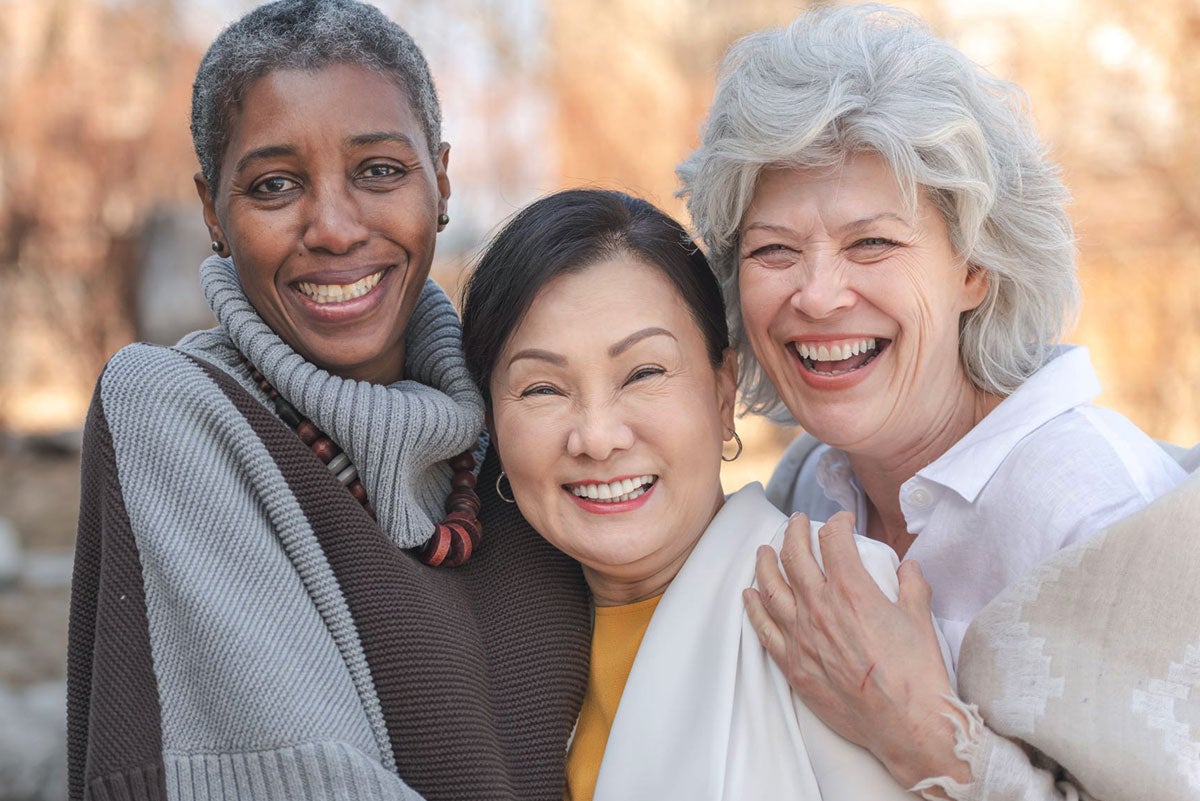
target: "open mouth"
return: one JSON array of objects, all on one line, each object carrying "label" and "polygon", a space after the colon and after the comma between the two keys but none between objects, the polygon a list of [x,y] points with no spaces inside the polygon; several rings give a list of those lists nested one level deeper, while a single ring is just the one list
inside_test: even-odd
[{"label": "open mouth", "polygon": [[364,296],[377,286],[386,272],[386,268],[349,284],[318,284],[310,282],[296,282],[294,285],[300,293],[319,305],[343,302]]},{"label": "open mouth", "polygon": [[806,370],[821,376],[837,376],[860,369],[878,357],[890,344],[891,340],[878,338],[863,338],[863,339],[816,343],[790,342],[789,346]]},{"label": "open mouth", "polygon": [[599,503],[620,503],[634,500],[648,492],[658,480],[658,475],[643,475],[619,480],[607,483],[596,483],[564,484],[563,488],[577,497]]}]

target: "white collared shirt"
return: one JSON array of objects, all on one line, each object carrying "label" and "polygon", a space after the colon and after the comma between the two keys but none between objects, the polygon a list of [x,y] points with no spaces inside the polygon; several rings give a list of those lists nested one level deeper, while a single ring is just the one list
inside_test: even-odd
[{"label": "white collared shirt", "polygon": [[[1090,404],[1101,388],[1085,347],[1065,347],[949,450],[902,485],[899,499],[909,532],[917,536],[905,558],[917,560],[933,590],[932,607],[957,664],[959,648],[970,621],[999,591],[1053,552],[1140,509],[1182,481],[1187,473],[1158,445],[1122,415]],[[801,467],[795,479],[792,508],[820,521],[845,508],[862,521],[866,513],[866,497],[845,453],[821,444]]]}]

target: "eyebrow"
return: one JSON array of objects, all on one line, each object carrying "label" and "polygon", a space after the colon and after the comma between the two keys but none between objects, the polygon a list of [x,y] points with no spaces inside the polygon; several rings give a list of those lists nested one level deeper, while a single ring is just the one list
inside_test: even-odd
[{"label": "eyebrow", "polygon": [[292,156],[296,154],[296,148],[289,145],[268,145],[251,151],[243,156],[236,162],[233,172],[238,174],[250,163],[257,160],[281,157],[286,156]]},{"label": "eyebrow", "polygon": [[912,223],[907,219],[893,212],[882,212],[871,216],[852,221],[840,227],[840,231],[847,231],[856,230],[868,226],[873,223],[883,220],[891,220],[899,223],[911,228]]},{"label": "eyebrow", "polygon": [[[860,229],[882,220],[892,220],[911,228],[911,221],[893,212],[883,212],[851,221],[837,228],[838,233]],[[788,226],[762,222],[755,222],[748,225],[743,229],[743,233],[755,230],[759,230],[782,235],[794,235],[798,232]]]},{"label": "eyebrow", "polygon": [[385,143],[397,143],[417,150],[416,144],[412,137],[404,133],[396,131],[379,131],[352,136],[347,139],[346,144],[351,147],[357,147],[367,145]]},{"label": "eyebrow", "polygon": [[[631,334],[609,347],[607,352],[610,357],[618,356],[626,351],[642,340],[655,336],[666,336],[674,340],[676,337],[666,329],[659,327],[648,327]],[[567,360],[561,355],[544,349],[530,348],[515,353],[508,361],[509,367],[516,362],[523,359],[528,359],[544,361],[559,367],[567,366]]]},{"label": "eyebrow", "polygon": [[[401,132],[391,131],[379,131],[349,137],[345,141],[346,147],[360,147],[374,144],[387,143],[396,143],[416,150],[416,145],[413,138]],[[251,151],[240,158],[235,165],[234,172],[239,173],[250,163],[257,160],[291,156],[296,155],[297,149],[290,145],[268,145]]]},{"label": "eyebrow", "polygon": [[609,357],[616,357],[644,339],[654,336],[666,336],[674,340],[676,338],[672,333],[665,329],[660,327],[648,327],[631,334],[613,345],[608,350]]},{"label": "eyebrow", "polygon": [[566,359],[560,355],[546,350],[530,348],[518,352],[509,359],[508,366],[510,366],[516,362],[523,359],[529,359],[545,361],[559,367],[566,367]]}]

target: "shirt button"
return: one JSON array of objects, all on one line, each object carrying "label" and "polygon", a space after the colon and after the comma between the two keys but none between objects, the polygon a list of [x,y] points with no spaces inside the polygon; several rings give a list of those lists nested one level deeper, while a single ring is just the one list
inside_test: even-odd
[{"label": "shirt button", "polygon": [[925,508],[931,503],[932,499],[930,492],[923,488],[916,488],[910,493],[909,500],[914,507],[921,509]]}]

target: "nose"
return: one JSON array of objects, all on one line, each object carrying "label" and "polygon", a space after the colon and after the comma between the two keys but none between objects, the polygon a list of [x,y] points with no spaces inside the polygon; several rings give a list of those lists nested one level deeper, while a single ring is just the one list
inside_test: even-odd
[{"label": "nose", "polygon": [[568,454],[573,457],[586,457],[595,461],[604,461],[615,452],[630,449],[634,442],[634,431],[623,418],[618,409],[611,406],[600,406],[579,410],[568,434],[567,445]]},{"label": "nose", "polygon": [[367,241],[369,234],[361,205],[348,187],[325,186],[312,193],[308,207],[302,237],[302,245],[309,251],[321,251],[337,255],[348,253]]},{"label": "nose", "polygon": [[818,249],[805,252],[803,260],[793,268],[797,277],[790,302],[793,308],[805,317],[815,320],[825,319],[852,306],[856,296],[849,283],[849,271],[853,266],[833,253]]}]

